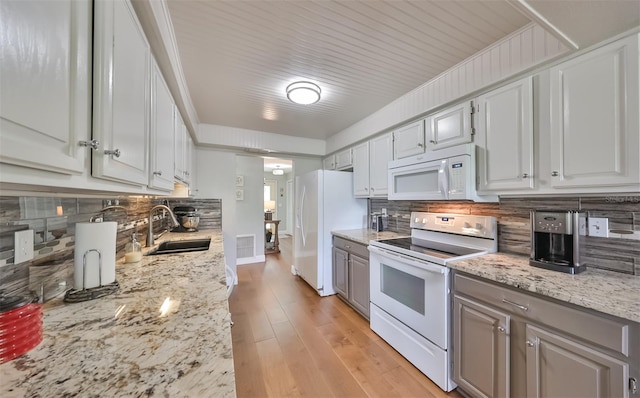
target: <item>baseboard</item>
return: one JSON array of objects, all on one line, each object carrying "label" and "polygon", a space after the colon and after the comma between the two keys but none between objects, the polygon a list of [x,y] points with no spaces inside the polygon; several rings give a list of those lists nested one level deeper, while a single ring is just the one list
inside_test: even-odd
[{"label": "baseboard", "polygon": [[239,265],[249,264],[263,262],[265,261],[265,255],[261,255],[259,256],[249,257],[247,258],[237,259],[236,264]]}]

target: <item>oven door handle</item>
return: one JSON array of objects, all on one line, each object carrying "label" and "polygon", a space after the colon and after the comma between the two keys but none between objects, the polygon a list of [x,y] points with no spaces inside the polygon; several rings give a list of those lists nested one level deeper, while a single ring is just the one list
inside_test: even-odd
[{"label": "oven door handle", "polygon": [[392,252],[381,248],[369,245],[368,249],[370,252],[375,253],[381,256],[403,262],[405,264],[430,272],[434,273],[443,274],[446,272],[446,267],[419,260],[397,253]]}]

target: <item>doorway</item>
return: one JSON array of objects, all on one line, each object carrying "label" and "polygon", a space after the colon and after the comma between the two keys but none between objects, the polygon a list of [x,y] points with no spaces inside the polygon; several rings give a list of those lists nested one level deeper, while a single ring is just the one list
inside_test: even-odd
[{"label": "doorway", "polygon": [[277,203],[278,201],[277,194],[278,180],[270,180],[265,178],[264,183],[264,207],[265,215],[271,213],[271,216],[265,216],[265,219],[278,219]]},{"label": "doorway", "polygon": [[279,235],[288,235],[293,233],[292,223],[293,217],[293,191],[289,192],[288,182],[293,180],[293,161],[289,159],[275,158],[264,157],[264,162],[265,212],[270,211],[273,219],[280,220],[279,227]]}]

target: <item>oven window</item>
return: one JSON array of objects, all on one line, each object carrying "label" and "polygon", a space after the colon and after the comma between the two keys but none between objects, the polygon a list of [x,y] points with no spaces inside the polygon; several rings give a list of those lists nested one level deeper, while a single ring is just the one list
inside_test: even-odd
[{"label": "oven window", "polygon": [[423,279],[422,279],[381,263],[381,291],[388,296],[423,315],[425,314],[425,284]]}]

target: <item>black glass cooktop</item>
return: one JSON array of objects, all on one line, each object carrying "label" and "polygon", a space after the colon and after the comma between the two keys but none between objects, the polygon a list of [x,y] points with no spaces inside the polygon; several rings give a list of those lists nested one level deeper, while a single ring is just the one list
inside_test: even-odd
[{"label": "black glass cooktop", "polygon": [[425,255],[443,259],[449,259],[457,257],[481,252],[480,250],[466,247],[459,246],[438,242],[429,241],[416,238],[406,237],[408,238],[399,238],[389,239],[378,241],[380,243],[410,251]]}]

